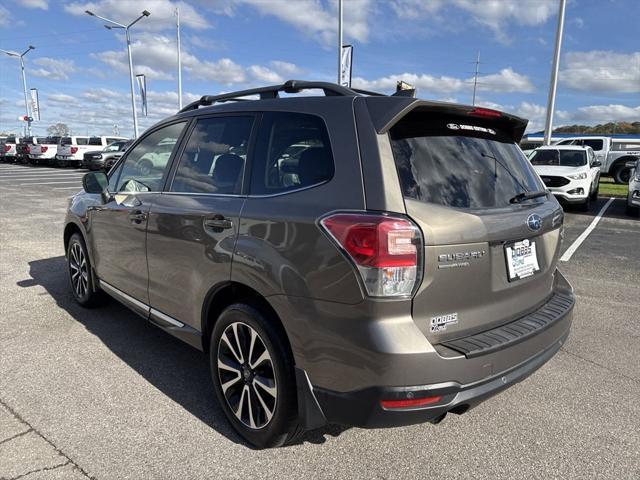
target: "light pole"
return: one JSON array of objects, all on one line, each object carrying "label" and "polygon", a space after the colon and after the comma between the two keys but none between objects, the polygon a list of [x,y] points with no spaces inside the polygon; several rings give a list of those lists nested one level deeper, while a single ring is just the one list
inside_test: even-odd
[{"label": "light pole", "polygon": [[120,28],[125,30],[128,58],[130,78],[130,88],[132,109],[134,130],[134,138],[138,138],[138,131],[137,112],[135,103],[134,88],[134,79],[129,29],[135,24],[143,18],[149,16],[150,12],[144,10],[141,15],[132,22],[127,25],[124,25],[96,14],[86,9],[85,13],[98,18],[113,25],[105,25],[105,28],[109,29]]},{"label": "light pole", "polygon": [[25,114],[27,118],[27,128],[28,136],[32,136],[31,128],[31,124],[27,93],[27,87],[25,70],[23,57],[32,50],[36,48],[30,45],[29,45],[28,49],[21,54],[14,52],[4,50],[0,49],[0,51],[10,56],[19,58],[20,60],[21,71],[23,84],[23,88],[25,107]]},{"label": "light pole", "polygon": [[177,65],[178,87],[178,96],[179,110],[181,110],[183,106],[182,93],[182,73],[181,50],[180,23],[179,8],[176,6],[175,12],[176,18],[177,40]]},{"label": "light pole", "polygon": [[566,5],[566,0],[559,0],[559,6],[558,21],[556,33],[556,37],[554,53],[548,97],[543,145],[550,145],[551,141],[553,125],[553,120],[555,105],[557,86],[557,80],[559,68],[560,53],[562,40]]},{"label": "light pole", "polygon": [[342,59],[343,37],[343,0],[338,0],[338,63],[338,68],[337,83],[342,86]]}]

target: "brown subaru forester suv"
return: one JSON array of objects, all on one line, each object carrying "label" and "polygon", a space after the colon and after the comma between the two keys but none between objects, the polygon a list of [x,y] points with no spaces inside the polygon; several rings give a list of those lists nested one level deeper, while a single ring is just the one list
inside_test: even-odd
[{"label": "brown subaru forester suv", "polygon": [[[90,172],[83,179],[84,189],[70,200],[64,234],[71,288],[80,305],[95,306],[108,294],[159,327],[208,354],[216,395],[231,424],[250,443],[259,447],[284,445],[306,430],[331,422],[362,427],[386,427],[442,420],[447,413],[460,414],[531,374],[556,353],[569,334],[574,298],[571,287],[556,267],[563,234],[563,210],[537,177],[518,145],[527,121],[495,110],[415,99],[408,90],[387,96],[320,82],[289,81],[285,84],[203,98],[144,132],[108,173]],[[294,95],[310,88],[324,95]]]}]

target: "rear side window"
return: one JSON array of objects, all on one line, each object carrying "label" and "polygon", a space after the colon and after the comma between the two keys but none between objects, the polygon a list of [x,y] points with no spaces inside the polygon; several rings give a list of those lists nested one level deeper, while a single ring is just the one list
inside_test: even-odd
[{"label": "rear side window", "polygon": [[88,140],[90,139],[86,138],[77,137],[76,140],[76,144],[79,145],[88,145]]},{"label": "rear side window", "polygon": [[[91,137],[89,140],[88,144],[90,145],[97,146],[101,146],[102,144],[102,139],[99,137]],[[80,145],[80,139],[78,139]]]},{"label": "rear side window", "polygon": [[[469,118],[443,118],[417,112],[409,114],[390,130],[391,144],[404,197],[424,202],[465,209],[483,209],[508,207],[512,198],[518,194],[527,191],[538,191],[544,189],[526,158],[518,147],[509,137],[494,129],[483,126],[481,119]],[[536,199],[530,201],[539,202],[544,200]]]},{"label": "rear side window", "polygon": [[603,149],[603,140],[601,139],[586,139],[581,142],[582,145],[591,147],[594,151],[598,151]]},{"label": "rear side window", "polygon": [[268,112],[263,116],[256,144],[256,150],[253,156],[250,192],[255,195],[265,195],[285,192],[322,183],[331,179],[334,173],[334,163],[328,134],[324,121],[319,117],[300,113]]},{"label": "rear side window", "polygon": [[227,117],[204,118],[198,121],[181,156],[171,188],[172,192],[223,194],[239,194],[241,190],[248,145],[254,118],[250,116],[233,116]]}]

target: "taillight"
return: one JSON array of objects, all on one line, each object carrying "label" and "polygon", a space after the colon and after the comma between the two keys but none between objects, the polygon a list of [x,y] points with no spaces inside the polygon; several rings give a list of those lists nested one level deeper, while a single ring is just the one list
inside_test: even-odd
[{"label": "taillight", "polygon": [[485,108],[481,108],[477,107],[478,108],[475,108],[468,113],[471,115],[478,116],[495,118],[500,117],[502,116],[502,112],[494,110]]},{"label": "taillight", "polygon": [[48,146],[41,146],[41,153],[45,153],[48,149]]},{"label": "taillight", "polygon": [[7,152],[11,150],[11,145],[9,145],[5,144],[4,147],[4,151]]},{"label": "taillight", "polygon": [[320,223],[354,263],[360,275],[368,295],[376,297],[394,297],[411,295],[418,281],[423,241],[419,229],[407,219],[383,215],[348,213],[339,213],[323,218]]},{"label": "taillight", "polygon": [[25,152],[27,153],[31,153],[31,148],[28,146],[25,147]]},{"label": "taillight", "polygon": [[78,147],[73,147],[73,146],[70,148],[71,154],[75,154],[78,150]]}]

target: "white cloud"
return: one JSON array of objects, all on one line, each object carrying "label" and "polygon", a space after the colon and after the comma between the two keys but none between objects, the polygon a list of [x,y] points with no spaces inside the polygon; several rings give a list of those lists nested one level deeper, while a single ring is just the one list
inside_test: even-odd
[{"label": "white cloud", "polygon": [[49,9],[48,8],[48,4],[47,0],[18,0],[18,3],[23,6],[27,8],[37,8],[45,10]]},{"label": "white cloud", "polygon": [[51,102],[59,104],[78,104],[79,102],[77,98],[73,96],[67,94],[57,93],[49,94],[46,96],[48,102]]},{"label": "white cloud", "polygon": [[[471,91],[473,79],[463,79],[445,76],[435,77],[428,74],[405,73],[380,78],[375,80],[366,80],[360,77],[353,78],[353,83],[356,88],[371,90],[394,91],[398,80],[403,80],[431,94],[449,94],[464,91]],[[515,72],[510,68],[505,68],[498,73],[478,77],[478,90],[496,92],[533,92],[534,88],[528,77]]]},{"label": "white cloud", "polygon": [[572,115],[572,119],[576,121],[582,121],[592,123],[605,123],[611,121],[640,121],[640,106],[634,107],[618,104],[611,104],[607,105],[596,105],[581,107]]},{"label": "white cloud", "polygon": [[[290,24],[311,38],[318,39],[325,45],[332,45],[335,41],[337,33],[337,1],[331,1],[328,6],[317,0],[272,0],[268,1],[262,0],[239,0],[238,3],[251,6],[264,15],[274,16],[282,21]],[[344,3],[344,32],[346,41],[353,41],[366,42],[369,35],[369,23],[374,7],[374,0],[351,0]]]},{"label": "white cloud", "polygon": [[5,7],[2,5],[0,5],[0,27],[8,27],[12,25],[13,23],[13,18],[10,11]]},{"label": "white cloud", "polygon": [[[209,22],[190,5],[181,1],[159,0],[146,0],[145,2],[112,0],[100,0],[89,2],[75,2],[65,5],[64,9],[73,15],[86,16],[85,10],[89,10],[94,13],[121,23],[126,24],[136,19],[144,8],[152,14],[148,17],[143,19],[136,25],[136,29],[159,30],[170,28],[175,24],[174,8],[179,7],[181,25],[195,29],[205,29],[210,27]],[[98,19],[93,20],[97,22],[102,22]]]},{"label": "white cloud", "polygon": [[[391,5],[398,18],[412,20],[421,20],[438,15],[442,16],[445,9],[456,9],[461,10],[470,15],[475,22],[492,30],[498,39],[506,41],[507,37],[505,31],[506,26],[511,25],[534,26],[545,23],[550,17],[556,14],[558,7],[557,0],[487,0],[483,1],[471,0],[434,0],[430,1],[422,0],[393,0]],[[440,19],[446,21],[451,19]]]},{"label": "white cloud", "polygon": [[627,54],[608,51],[589,51],[587,52],[571,52],[566,54],[563,59],[562,68],[559,75],[561,82],[565,85],[576,90],[595,92],[633,93],[640,92],[640,51]]},{"label": "white cloud", "polygon": [[271,67],[276,71],[283,75],[287,75],[298,74],[303,71],[296,65],[292,63],[283,61],[276,60],[270,62]]},{"label": "white cloud", "polygon": [[238,83],[243,83],[247,80],[243,67],[237,64],[227,57],[216,61],[204,61],[189,65],[185,64],[185,68],[190,74],[193,79],[206,80],[214,81],[226,85],[230,85]]},{"label": "white cloud", "polygon": [[266,67],[255,65],[248,67],[249,74],[256,80],[260,82],[267,83],[281,83],[285,80],[278,73]]},{"label": "white cloud", "polygon": [[68,80],[70,74],[75,72],[76,68],[73,60],[63,59],[57,59],[46,57],[40,57],[35,59],[33,63],[42,67],[37,69],[30,69],[29,73],[36,76],[46,78],[50,80]]}]

